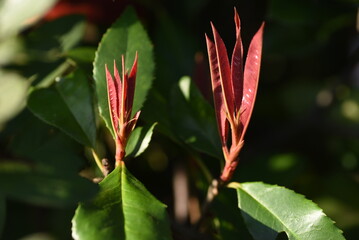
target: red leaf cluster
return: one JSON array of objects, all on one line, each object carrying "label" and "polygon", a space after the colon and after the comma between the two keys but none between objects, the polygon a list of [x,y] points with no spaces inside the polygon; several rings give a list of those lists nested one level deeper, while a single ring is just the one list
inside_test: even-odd
[{"label": "red leaf cluster", "polygon": [[122,57],[122,78],[121,78],[117,69],[116,63],[114,60],[114,79],[106,66],[105,65],[106,72],[108,99],[109,107],[113,131],[115,135],[116,147],[116,165],[118,165],[123,159],[125,155],[125,150],[128,139],[138,120],[140,114],[140,110],[131,118],[134,96],[136,80],[137,66],[137,62],[138,56],[136,51],[135,59],[131,69],[129,73],[125,70],[125,62],[123,54]]},{"label": "red leaf cluster", "polygon": [[247,129],[254,105],[257,90],[260,68],[264,22],[261,26],[253,38],[250,44],[245,64],[243,56],[243,47],[240,32],[240,19],[235,8],[234,13],[234,20],[236,28],[236,42],[232,53],[231,64],[229,60],[226,47],[222,39],[213,24],[211,23],[214,38],[214,42],[206,36],[207,47],[209,60],[216,117],[224,156],[226,162],[221,177],[221,181],[226,182],[230,180],[238,163],[238,156],[244,142],[244,136]]}]

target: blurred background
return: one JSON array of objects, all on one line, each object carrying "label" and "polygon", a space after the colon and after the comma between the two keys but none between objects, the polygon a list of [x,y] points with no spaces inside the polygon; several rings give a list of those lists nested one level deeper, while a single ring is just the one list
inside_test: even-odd
[{"label": "blurred background", "polygon": [[[57,170],[66,169],[67,162],[72,162],[73,168],[79,170],[89,166],[91,160],[79,145],[52,127],[34,117],[26,108],[26,99],[32,85],[40,83],[46,86],[56,74],[65,74],[71,67],[66,59],[71,59],[91,74],[94,53],[103,34],[129,4],[134,6],[154,46],[156,69],[154,83],[141,116],[143,122],[159,121],[159,125],[148,150],[141,157],[128,163],[130,169],[156,197],[168,205],[170,216],[178,221],[191,222],[192,214],[179,216],[175,209],[177,180],[184,176],[191,207],[203,198],[205,186],[198,173],[198,161],[193,159],[199,158],[214,176],[218,176],[221,166],[214,157],[185,145],[176,132],[187,126],[172,126],[161,112],[172,106],[165,104],[174,92],[170,90],[184,76],[190,76],[204,97],[212,104],[206,48],[204,34],[211,36],[210,21],[214,24],[225,42],[229,53],[234,46],[235,32],[233,17],[233,7],[237,8],[241,18],[243,43],[246,50],[261,21],[265,21],[262,67],[256,103],[234,180],[239,182],[258,181],[285,186],[304,195],[319,205],[344,233],[347,239],[359,239],[359,33],[358,1],[354,0],[237,0],[185,0],[176,2],[161,0],[78,0],[42,1],[22,6],[24,14],[15,16],[11,14],[21,1],[1,0],[0,5],[0,160],[7,161],[31,158],[25,151],[30,151],[35,137],[40,145],[50,137],[57,136],[61,145],[67,147],[57,152],[50,147],[43,154],[56,155],[61,162],[55,164]],[[6,198],[6,214],[2,239],[71,239],[71,219],[77,204],[49,203],[35,199],[26,199],[27,193],[22,188],[22,194],[14,194]],[[10,173],[0,176],[0,193],[5,181],[12,181]],[[99,126],[99,135],[105,139],[108,134],[104,127]],[[171,108],[175,117],[178,110]],[[10,183],[8,188],[17,191]],[[61,160],[65,153],[67,160]],[[75,13],[76,18],[68,18]]]}]

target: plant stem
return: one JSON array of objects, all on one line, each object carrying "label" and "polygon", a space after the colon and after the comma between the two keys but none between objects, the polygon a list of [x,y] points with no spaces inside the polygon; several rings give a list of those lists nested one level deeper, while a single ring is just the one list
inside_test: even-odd
[{"label": "plant stem", "polygon": [[202,208],[201,216],[197,223],[195,225],[197,229],[199,229],[206,217],[208,213],[209,209],[210,206],[215,198],[218,194],[219,193],[219,189],[223,186],[223,182],[222,181],[217,179],[213,179],[211,184],[208,188],[207,195],[203,203]]}]

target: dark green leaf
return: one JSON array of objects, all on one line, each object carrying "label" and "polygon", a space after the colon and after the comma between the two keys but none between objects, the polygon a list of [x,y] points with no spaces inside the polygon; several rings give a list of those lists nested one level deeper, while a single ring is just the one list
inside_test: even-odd
[{"label": "dark green leaf", "polygon": [[215,114],[213,109],[209,104],[202,96],[189,77],[184,77],[180,79],[178,86],[173,89],[173,92],[171,102],[171,117],[173,130],[181,140],[198,150],[222,159],[221,146],[216,125]]},{"label": "dark green leaf", "polygon": [[86,75],[78,70],[56,83],[54,87],[36,90],[31,93],[28,102],[29,109],[37,116],[44,121],[52,125],[57,127],[81,143],[88,146],[94,146],[96,138],[96,130],[95,119],[90,88]]},{"label": "dark green leaf", "polygon": [[138,52],[138,67],[136,81],[136,87],[133,108],[133,113],[137,112],[142,106],[146,98],[147,92],[151,86],[153,78],[154,65],[153,54],[153,47],[143,27],[137,17],[133,8],[128,8],[116,22],[111,26],[103,37],[96,53],[94,64],[94,77],[96,82],[96,86],[100,113],[104,119],[107,126],[113,135],[108,107],[107,90],[105,72],[105,64],[107,64],[110,72],[113,73],[113,63],[115,59],[119,70],[121,68],[121,54],[125,55],[125,62],[126,69],[130,69],[133,63],[136,51]]},{"label": "dark green leaf", "polygon": [[23,163],[9,161],[0,163],[0,185],[1,193],[7,196],[21,201],[48,206],[69,206],[74,205],[78,202],[88,199],[96,193],[98,189],[97,185],[88,180],[77,175],[69,175],[63,176],[57,175],[51,175],[45,172],[40,171]]},{"label": "dark green leaf", "polygon": [[96,49],[91,47],[79,47],[77,48],[72,49],[68,51],[67,51],[65,55],[70,58],[76,61],[81,62],[92,63],[95,57],[95,55]]},{"label": "dark green leaf", "polygon": [[73,221],[73,237],[77,240],[120,239],[139,239],[143,240],[166,239],[171,239],[171,235],[169,227],[169,223],[166,212],[166,207],[151,195],[141,183],[128,171],[124,165],[120,165],[103,180],[100,184],[100,193],[91,201],[81,203],[76,211]]},{"label": "dark green leaf", "polygon": [[140,127],[135,128],[130,137],[127,143],[126,148],[126,156],[132,155],[130,156],[136,157],[143,153],[147,148],[149,144],[150,143],[154,128],[157,124],[158,123],[155,123],[150,126]]},{"label": "dark green leaf", "polygon": [[238,200],[238,205],[241,210],[247,225],[253,237],[257,240],[275,240],[279,232],[285,232],[290,240],[315,240],[320,239],[337,240],[344,239],[341,231],[335,226],[333,221],[324,214],[322,210],[314,203],[303,196],[283,187],[265,184],[261,182],[250,182],[242,184],[232,183],[229,185],[237,190]]},{"label": "dark green leaf", "polygon": [[2,236],[2,234],[5,222],[6,212],[6,203],[5,199],[2,195],[1,193],[0,200],[0,236]]},{"label": "dark green leaf", "polygon": [[[69,15],[44,24],[34,31],[30,33],[29,37],[28,46],[31,50],[31,54],[43,54],[43,51],[56,49],[59,51],[67,51],[77,45],[82,38],[85,30],[85,20],[83,16],[77,15]],[[37,55],[32,55],[35,57]]]}]

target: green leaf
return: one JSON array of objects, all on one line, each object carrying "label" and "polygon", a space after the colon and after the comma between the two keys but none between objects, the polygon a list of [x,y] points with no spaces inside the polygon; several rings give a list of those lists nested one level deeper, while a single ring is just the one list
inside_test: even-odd
[{"label": "green leaf", "polygon": [[[52,50],[53,51],[57,50],[62,52],[66,52],[78,44],[82,38],[85,32],[86,21],[84,17],[79,15],[69,15],[54,20],[46,23],[42,25],[37,29],[29,34],[27,44],[31,51],[30,54],[42,54],[46,51]],[[52,53],[46,53],[49,55]]]},{"label": "green leaf", "polygon": [[202,96],[189,77],[182,77],[177,86],[173,89],[171,103],[170,101],[171,109],[171,115],[172,129],[180,139],[197,150],[218,158],[222,158],[221,146],[216,125],[215,114],[213,109],[209,104]]},{"label": "green leaf", "polygon": [[74,60],[79,62],[92,63],[95,57],[95,55],[96,49],[92,47],[77,47],[66,52],[65,55],[66,56]]},{"label": "green leaf", "polygon": [[237,189],[238,205],[241,210],[246,223],[253,237],[257,240],[267,240],[276,239],[278,233],[285,232],[290,240],[320,240],[318,239],[338,240],[345,239],[342,234],[341,230],[336,227],[331,219],[325,215],[319,207],[311,201],[306,199],[303,195],[298,194],[288,189],[274,185],[265,184],[261,182],[250,182],[242,184],[232,182],[229,186]]},{"label": "green leaf", "polygon": [[28,0],[22,0],[21,3],[16,1],[10,0],[4,0],[0,2],[0,40],[11,35],[15,34],[27,25],[34,19],[38,17],[47,12],[57,0],[40,0],[36,1]]},{"label": "green leaf", "polygon": [[153,51],[153,47],[143,27],[137,17],[133,8],[127,8],[119,19],[111,26],[103,37],[96,53],[94,64],[94,76],[96,83],[97,94],[100,113],[111,132],[113,134],[108,106],[107,89],[105,73],[105,64],[107,64],[110,72],[113,73],[113,63],[115,59],[119,70],[121,67],[121,54],[125,55],[125,62],[126,69],[130,69],[133,63],[136,51],[138,52],[138,65],[136,81],[136,85],[133,108],[133,113],[136,113],[142,106],[146,98],[147,92],[151,86],[153,78],[154,66]]},{"label": "green leaf", "polygon": [[46,173],[24,163],[11,161],[5,161],[0,164],[0,185],[1,193],[7,196],[17,200],[39,205],[60,207],[67,206],[72,206],[81,201],[88,199],[94,195],[95,195],[98,189],[97,185],[88,180],[77,175],[55,175]]},{"label": "green leaf", "polygon": [[2,195],[1,193],[0,200],[0,236],[2,236],[2,234],[5,222],[6,212],[6,203],[5,199]]},{"label": "green leaf", "polygon": [[171,239],[171,235],[166,210],[166,206],[160,202],[148,192],[146,188],[128,171],[124,165],[120,165],[103,180],[100,184],[100,191],[96,198],[91,201],[80,203],[78,208],[72,221],[73,225],[73,234],[74,239],[79,240],[84,239],[88,240],[107,239],[131,239],[136,240]]},{"label": "green leaf", "polygon": [[94,111],[93,107],[90,87],[86,75],[79,69],[65,78],[59,81],[52,87],[45,89],[34,90],[30,95],[28,102],[29,109],[37,116],[44,121],[52,125],[57,127],[82,144],[89,146],[94,146],[96,138],[96,128]]},{"label": "green leaf", "polygon": [[0,69],[0,130],[3,124],[14,116],[21,110],[24,108],[26,99],[27,91],[29,84],[23,77],[15,73],[11,72],[6,72]]},{"label": "green leaf", "polygon": [[135,128],[130,137],[127,143],[126,148],[126,156],[130,156],[136,157],[143,153],[147,148],[151,140],[154,128],[157,124],[158,123],[155,123],[150,126],[140,127]]}]

